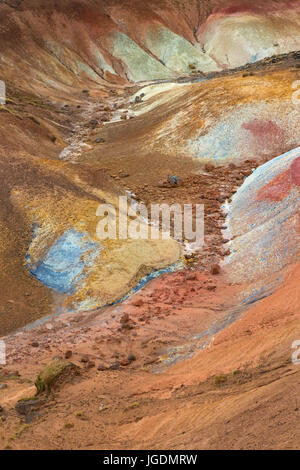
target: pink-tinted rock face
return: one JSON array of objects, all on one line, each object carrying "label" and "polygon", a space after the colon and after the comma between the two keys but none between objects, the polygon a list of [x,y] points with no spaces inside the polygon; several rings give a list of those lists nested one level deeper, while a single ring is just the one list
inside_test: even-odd
[{"label": "pink-tinted rock face", "polygon": [[289,194],[291,187],[291,170],[287,170],[274,178],[270,183],[265,186],[258,192],[257,197],[257,201],[279,201],[285,198]]},{"label": "pink-tinted rock face", "polygon": [[299,259],[299,189],[300,147],[293,150],[270,161],[253,172],[245,181],[233,198],[230,210],[227,219],[227,225],[234,239],[231,243],[232,254],[227,258],[224,264],[230,276],[236,280],[258,281],[264,279],[268,276],[280,271],[283,267]]},{"label": "pink-tinted rock face", "polygon": [[258,192],[257,197],[257,201],[279,201],[287,197],[289,193],[293,186],[300,186],[300,157],[297,157],[291,165],[290,169],[280,174],[273,179],[270,183],[265,186]]}]

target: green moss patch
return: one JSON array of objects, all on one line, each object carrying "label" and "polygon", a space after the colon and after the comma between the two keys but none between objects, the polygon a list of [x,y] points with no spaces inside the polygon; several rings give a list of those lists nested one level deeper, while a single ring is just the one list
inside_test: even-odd
[{"label": "green moss patch", "polygon": [[65,381],[69,378],[79,374],[79,368],[72,363],[61,360],[53,360],[40,372],[35,382],[35,385],[37,389],[37,394],[44,392],[49,393],[53,387],[57,386]]}]

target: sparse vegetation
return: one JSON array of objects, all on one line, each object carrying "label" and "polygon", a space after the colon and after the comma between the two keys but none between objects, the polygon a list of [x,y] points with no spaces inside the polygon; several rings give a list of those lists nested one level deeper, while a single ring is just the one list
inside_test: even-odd
[{"label": "sparse vegetation", "polygon": [[10,442],[12,440],[14,440],[20,437],[23,433],[29,426],[29,425],[24,423],[24,424],[21,425],[13,436],[10,436],[9,438]]},{"label": "sparse vegetation", "polygon": [[214,383],[215,385],[219,385],[223,384],[227,382],[227,377],[224,375],[218,375],[214,377]]},{"label": "sparse vegetation", "polygon": [[68,422],[64,424],[64,428],[69,429],[70,429],[74,427],[74,425],[75,424]]},{"label": "sparse vegetation", "polygon": [[127,411],[137,408],[141,406],[141,403],[139,402],[134,402],[130,404],[129,404],[125,407],[125,411]]},{"label": "sparse vegetation", "polygon": [[78,369],[73,363],[62,360],[54,360],[46,366],[39,374],[35,383],[37,390],[37,394],[39,394],[45,391],[45,392],[49,393],[52,387],[58,380],[63,375],[67,375],[65,376],[71,375],[78,374]]}]

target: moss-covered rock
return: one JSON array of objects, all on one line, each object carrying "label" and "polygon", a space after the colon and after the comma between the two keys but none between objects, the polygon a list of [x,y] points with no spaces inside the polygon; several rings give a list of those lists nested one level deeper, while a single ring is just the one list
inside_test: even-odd
[{"label": "moss-covered rock", "polygon": [[65,381],[69,378],[79,374],[79,368],[71,362],[67,362],[63,360],[58,360],[58,359],[51,362],[39,373],[35,383],[37,390],[37,394],[44,392],[49,393],[53,387],[57,386]]}]

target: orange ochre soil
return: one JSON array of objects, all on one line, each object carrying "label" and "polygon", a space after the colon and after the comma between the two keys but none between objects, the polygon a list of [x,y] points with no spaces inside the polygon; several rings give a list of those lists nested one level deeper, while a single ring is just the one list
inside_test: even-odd
[{"label": "orange ochre soil", "polygon": [[[201,328],[218,316],[234,296],[234,287],[224,286],[222,276],[215,276],[217,286],[214,295],[204,287],[212,282],[195,272],[202,280],[196,296],[189,297],[189,306],[176,306],[161,319],[155,314],[149,315],[148,297],[166,289],[165,278],[156,279],[124,305],[107,308],[105,314],[101,313],[101,326],[96,312],[78,316],[62,316],[51,331],[43,325],[8,340],[9,363],[1,372],[1,380],[8,384],[7,389],[1,391],[1,401],[5,414],[0,433],[1,446],[16,449],[191,449],[239,449],[298,448],[300,443],[299,416],[300,367],[291,362],[291,343],[300,336],[299,308],[300,296],[298,285],[300,267],[298,263],[287,270],[282,283],[272,295],[262,300],[243,314],[240,319],[217,335],[205,350],[196,351],[199,344],[194,340],[194,356],[169,367],[164,366],[164,357],[160,355],[166,344],[176,346],[189,331]],[[45,402],[40,410],[40,416],[18,433],[22,422],[14,407],[18,399],[35,394],[34,380],[39,370],[55,356],[62,356],[72,350],[72,361],[80,367],[80,375],[54,392]],[[183,285],[192,289],[196,279],[186,280]],[[128,354],[134,354],[136,361],[127,360]],[[70,327],[73,332],[65,333]],[[126,323],[131,327],[123,328]]]}]

